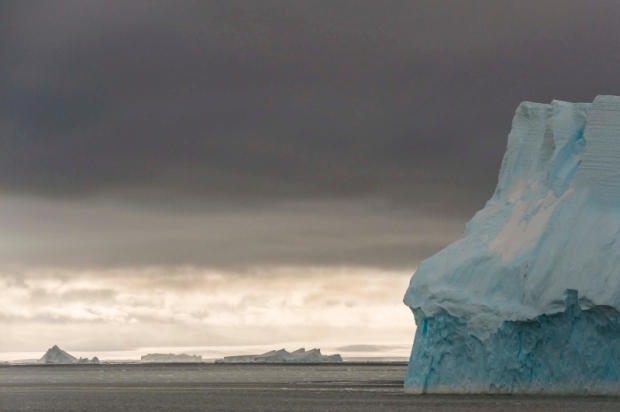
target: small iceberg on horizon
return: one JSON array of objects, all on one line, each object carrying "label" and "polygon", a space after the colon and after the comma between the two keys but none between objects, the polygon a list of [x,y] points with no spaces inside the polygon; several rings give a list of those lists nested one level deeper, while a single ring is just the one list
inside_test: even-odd
[{"label": "small iceberg on horizon", "polygon": [[71,355],[65,351],[61,349],[56,345],[55,345],[47,351],[36,363],[45,364],[99,364],[99,359],[95,356],[91,361],[87,358],[77,358]]},{"label": "small iceberg on horizon", "polygon": [[198,363],[203,362],[202,356],[198,355],[178,354],[163,354],[155,353],[141,356],[141,362],[148,363]]},{"label": "small iceberg on horizon", "polygon": [[229,356],[216,360],[216,363],[335,363],[344,362],[340,354],[328,355],[323,355],[318,348],[306,351],[303,347],[290,353],[284,349],[275,350],[259,355],[251,355]]}]

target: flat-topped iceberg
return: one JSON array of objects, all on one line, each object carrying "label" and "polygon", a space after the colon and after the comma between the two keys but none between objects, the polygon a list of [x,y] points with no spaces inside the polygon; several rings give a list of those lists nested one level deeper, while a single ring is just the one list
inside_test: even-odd
[{"label": "flat-topped iceberg", "polygon": [[160,354],[156,353],[154,354],[149,354],[141,356],[141,362],[160,363],[198,363],[203,361],[202,356],[198,355],[178,354]]},{"label": "flat-topped iceberg", "polygon": [[620,174],[620,97],[598,96],[593,103],[570,103],[555,101],[550,104],[522,103],[516,111],[496,191],[484,208],[473,217],[459,240],[421,264],[412,279],[404,301],[413,310],[418,327],[405,384],[406,390],[413,393],[559,393],[620,394]]},{"label": "flat-topped iceberg", "polygon": [[276,350],[259,355],[251,355],[229,356],[215,362],[218,363],[297,363],[320,362],[326,362],[331,363],[344,361],[339,354],[331,355],[322,355],[320,349],[314,349],[306,351],[303,347],[293,352],[289,352],[284,349]]}]

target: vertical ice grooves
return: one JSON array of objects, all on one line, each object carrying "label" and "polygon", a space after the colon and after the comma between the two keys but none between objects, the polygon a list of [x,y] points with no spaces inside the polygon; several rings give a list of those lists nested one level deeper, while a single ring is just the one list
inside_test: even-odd
[{"label": "vertical ice grooves", "polygon": [[537,172],[539,173],[545,170],[555,150],[556,144],[555,145],[554,122],[555,117],[551,114],[559,112],[559,102],[553,101],[550,109],[551,115],[548,116],[544,134],[539,157]]},{"label": "vertical ice grooves", "polygon": [[500,181],[498,185],[498,190],[500,194],[509,192],[514,181],[518,179],[527,180],[536,175],[537,164],[543,140],[548,116],[551,106],[546,104],[523,102],[516,111],[513,121],[512,128],[508,138],[508,145],[500,173]]},{"label": "vertical ice grooves", "polygon": [[586,142],[583,136],[588,114],[589,114],[590,105],[580,104],[575,104],[553,101],[555,112],[549,121],[548,127],[554,140],[554,150],[548,171],[548,183],[556,197],[560,196],[564,193],[571,182],[579,167],[581,158],[581,154],[585,148]]},{"label": "vertical ice grooves", "polygon": [[584,134],[587,147],[583,154],[579,171],[575,177],[577,186],[586,187],[596,199],[607,203],[620,204],[620,97],[612,96],[598,96],[593,103],[592,108]]}]

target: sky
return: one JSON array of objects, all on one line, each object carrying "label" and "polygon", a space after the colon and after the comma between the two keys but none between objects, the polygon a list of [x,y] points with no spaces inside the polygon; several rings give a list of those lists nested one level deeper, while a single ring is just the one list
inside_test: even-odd
[{"label": "sky", "polygon": [[592,101],[597,94],[620,95],[620,3],[616,1],[528,0],[501,3],[495,0],[293,1],[0,1],[0,354],[41,352],[57,343],[64,350],[86,353],[139,353],[142,347],[269,347],[287,342],[330,347],[349,356],[372,353],[407,355],[415,328],[413,317],[401,300],[418,263],[459,238],[465,224],[493,193],[514,111],[521,101]]}]

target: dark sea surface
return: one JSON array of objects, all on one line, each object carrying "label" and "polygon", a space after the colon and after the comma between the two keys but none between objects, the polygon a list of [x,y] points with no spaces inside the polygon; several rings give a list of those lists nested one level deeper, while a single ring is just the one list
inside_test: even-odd
[{"label": "dark sea surface", "polygon": [[448,411],[590,411],[595,412],[620,411],[620,398],[580,397],[458,396],[415,396],[403,394],[402,387],[406,364],[276,365],[176,364],[103,364],[99,365],[66,365],[0,366],[0,411],[255,411],[427,411],[431,412]]}]

